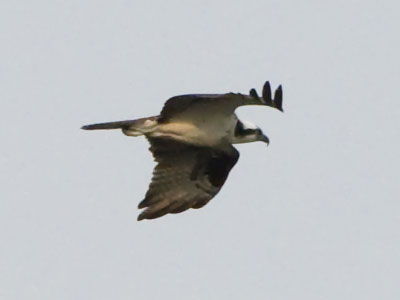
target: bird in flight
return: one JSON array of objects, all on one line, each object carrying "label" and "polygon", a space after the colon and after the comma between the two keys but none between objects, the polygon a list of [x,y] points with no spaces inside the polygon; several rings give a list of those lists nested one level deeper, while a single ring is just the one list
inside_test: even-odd
[{"label": "bird in flight", "polygon": [[269,140],[260,128],[249,122],[239,120],[235,112],[236,108],[247,105],[260,105],[272,107],[282,111],[282,86],[277,87],[272,99],[270,83],[266,81],[260,98],[255,89],[251,89],[248,96],[238,93],[214,94],[195,94],[175,96],[167,100],[159,115],[140,119],[94,124],[83,126],[84,130],[113,129],[121,129],[126,136],[145,136],[150,144],[150,149],[157,164],[153,172],[152,180],[144,199],[139,203],[138,208],[143,210],[138,217],[138,220],[158,218],[170,213],[174,214],[182,212],[190,208],[198,209],[204,206],[219,192],[226,180],[230,171],[239,159],[239,153],[231,144],[246,143],[260,141],[268,144]]}]

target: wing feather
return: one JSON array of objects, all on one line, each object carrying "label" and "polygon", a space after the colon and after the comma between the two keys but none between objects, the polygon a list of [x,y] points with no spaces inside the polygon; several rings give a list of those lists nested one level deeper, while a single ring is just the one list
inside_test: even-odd
[{"label": "wing feather", "polygon": [[139,208],[146,208],[139,216],[137,220],[157,218],[169,213],[179,213],[190,208],[199,208],[207,204],[219,191],[225,182],[230,171],[236,163],[239,157],[238,151],[231,145],[228,150],[221,150],[205,147],[199,147],[178,142],[171,139],[163,138],[148,138],[151,144],[150,151],[152,152],[157,164],[153,172],[153,177],[144,200],[139,204]]},{"label": "wing feather", "polygon": [[250,90],[250,95],[245,95],[238,93],[214,94],[195,94],[175,96],[167,100],[160,114],[161,118],[159,120],[160,122],[173,120],[178,121],[193,120],[199,117],[203,119],[208,115],[214,118],[220,116],[224,116],[235,113],[234,112],[238,107],[248,105],[260,105],[269,106],[277,109],[283,111],[282,106],[282,88],[280,85],[276,90],[274,99],[272,99],[272,94],[269,82],[267,81],[264,85],[262,94],[262,98],[258,96],[257,92],[253,89]]}]

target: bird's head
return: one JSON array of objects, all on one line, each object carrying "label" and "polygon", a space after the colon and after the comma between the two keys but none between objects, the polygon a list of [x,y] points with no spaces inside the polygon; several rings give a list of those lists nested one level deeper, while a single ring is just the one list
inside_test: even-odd
[{"label": "bird's head", "polygon": [[266,143],[269,144],[269,140],[268,138],[262,131],[259,127],[252,123],[247,121],[241,121],[239,119],[235,128],[233,142],[235,144],[244,143],[248,143],[252,142],[261,141]]}]

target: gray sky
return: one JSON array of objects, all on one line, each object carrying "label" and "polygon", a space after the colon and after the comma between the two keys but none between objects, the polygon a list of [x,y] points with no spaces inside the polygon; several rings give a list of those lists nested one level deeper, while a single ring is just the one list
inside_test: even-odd
[{"label": "gray sky", "polygon": [[[400,299],[399,134],[400,25],[398,1],[209,1],[125,1],[22,1],[3,1],[0,5],[0,100],[0,169],[1,192],[0,227],[0,299],[209,299]],[[145,139],[127,137],[118,132],[83,132],[78,127],[87,123],[144,117],[158,114],[167,97],[188,93],[248,92],[253,87],[259,91],[266,80],[270,80],[273,87],[283,84],[285,115],[269,108],[251,107],[239,109],[239,116],[257,123],[271,138],[270,148],[260,143],[238,146],[242,156],[219,195],[204,208],[151,221],[137,222],[137,205],[146,192],[154,164]]]}]

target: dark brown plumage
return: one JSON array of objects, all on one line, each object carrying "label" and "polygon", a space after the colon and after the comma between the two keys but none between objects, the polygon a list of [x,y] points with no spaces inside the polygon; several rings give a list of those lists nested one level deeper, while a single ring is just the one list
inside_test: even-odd
[{"label": "dark brown plumage", "polygon": [[155,161],[158,163],[153,172],[153,177],[144,200],[139,204],[139,208],[147,208],[139,215],[138,220],[156,218],[169,213],[178,213],[190,208],[199,208],[203,206],[217,194],[225,182],[230,171],[236,163],[239,157],[238,151],[232,146],[223,151],[207,147],[200,147],[179,142],[165,138],[148,138],[151,145],[150,150],[153,154]]}]

